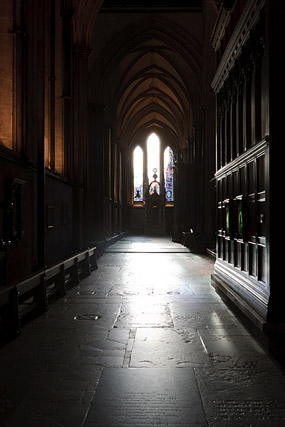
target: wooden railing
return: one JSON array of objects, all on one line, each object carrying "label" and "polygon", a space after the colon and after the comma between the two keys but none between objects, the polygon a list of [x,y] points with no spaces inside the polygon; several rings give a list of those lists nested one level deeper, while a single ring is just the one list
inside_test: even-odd
[{"label": "wooden railing", "polygon": [[68,287],[79,285],[81,279],[91,274],[92,270],[97,269],[97,254],[96,247],[92,247],[53,265],[47,267],[20,282],[0,288],[0,335],[6,337],[12,337],[21,334],[21,320],[29,313],[33,311],[43,312],[48,310],[49,306],[49,299],[54,295],[65,295]]}]

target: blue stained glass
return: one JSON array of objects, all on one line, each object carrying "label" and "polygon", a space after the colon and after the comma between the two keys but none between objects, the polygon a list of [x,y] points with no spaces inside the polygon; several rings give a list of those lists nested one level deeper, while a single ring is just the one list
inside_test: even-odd
[{"label": "blue stained glass", "polygon": [[138,185],[140,186],[134,188],[134,200],[137,201],[142,201],[143,199],[143,190],[142,185]]},{"label": "blue stained glass", "polygon": [[173,152],[172,150],[169,146],[165,149],[164,154],[164,172],[165,188],[165,192],[166,200],[168,201],[172,201],[174,200],[173,187]]}]

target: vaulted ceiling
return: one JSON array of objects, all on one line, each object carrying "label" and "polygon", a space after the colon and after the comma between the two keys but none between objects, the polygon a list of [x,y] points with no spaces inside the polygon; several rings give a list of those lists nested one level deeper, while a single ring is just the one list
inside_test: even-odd
[{"label": "vaulted ceiling", "polygon": [[[90,72],[90,81],[92,88],[92,101],[101,104],[108,105],[108,116],[116,130],[116,137],[124,144],[128,146],[139,141],[151,132],[155,131],[163,135],[175,145],[179,146],[183,145],[191,133],[193,113],[193,107],[201,91],[201,45],[197,39],[174,21],[167,19],[159,14],[152,14],[139,20],[127,26],[108,39],[98,55]],[[96,43],[96,32],[93,43]]]}]

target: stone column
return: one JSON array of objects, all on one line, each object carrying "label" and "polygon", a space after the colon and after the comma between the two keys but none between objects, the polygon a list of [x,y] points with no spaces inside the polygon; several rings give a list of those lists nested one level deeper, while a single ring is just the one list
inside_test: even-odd
[{"label": "stone column", "polygon": [[121,147],[121,160],[122,158],[121,165],[121,203],[121,216],[122,214],[121,223],[121,228],[123,231],[127,230],[128,226],[129,226],[128,209],[128,193],[127,195],[128,184],[127,186],[128,181],[127,177],[128,177],[129,166],[127,158],[127,151],[125,147]]},{"label": "stone column", "polygon": [[37,259],[36,266],[39,270],[45,266],[45,235],[46,231],[45,180],[45,158],[44,135],[45,122],[44,118],[45,76],[45,11],[35,0],[24,4],[23,12],[26,28],[29,32],[29,36],[25,37],[23,45],[23,53],[25,57],[23,72],[23,130],[22,151],[29,160],[29,162],[36,165],[36,174],[37,180],[34,195],[36,201],[37,217],[36,225],[37,247]]},{"label": "stone column", "polygon": [[74,233],[74,249],[79,250],[87,246],[88,237],[85,225],[87,206],[88,167],[88,148],[87,133],[88,101],[87,91],[88,87],[88,58],[90,51],[86,46],[78,45],[74,45],[74,66],[73,70],[74,74],[74,134],[73,157],[74,211],[74,225],[73,229]]},{"label": "stone column", "polygon": [[73,154],[71,141],[73,141],[73,94],[72,77],[73,73],[72,66],[72,18],[74,12],[70,5],[67,4],[64,8],[64,4],[61,10],[62,24],[63,61],[63,68],[62,72],[63,80],[63,84],[62,88],[63,92],[63,105],[64,127],[64,167],[65,175],[71,178],[73,175]]},{"label": "stone column", "polygon": [[175,152],[174,153],[174,192],[175,202],[174,206],[173,223],[173,231],[172,240],[175,242],[181,242],[181,235],[180,216],[181,196],[180,192],[179,179],[178,179],[180,171],[180,159],[179,152],[177,151]]},{"label": "stone column", "polygon": [[104,155],[104,112],[107,107],[89,103],[89,167],[90,172],[89,176],[90,202],[90,211],[89,215],[90,219],[90,236],[94,242],[104,241],[105,237],[104,232]]}]

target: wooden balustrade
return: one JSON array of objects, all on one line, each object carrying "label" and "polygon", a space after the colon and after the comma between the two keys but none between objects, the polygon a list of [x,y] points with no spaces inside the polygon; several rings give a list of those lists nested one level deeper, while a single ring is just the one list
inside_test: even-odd
[{"label": "wooden balustrade", "polygon": [[0,288],[0,335],[6,337],[18,336],[21,332],[21,320],[29,313],[33,311],[42,312],[47,311],[49,307],[49,299],[53,296],[60,296],[66,294],[67,288],[78,285],[83,278],[91,274],[92,270],[97,269],[97,254],[96,247],[92,247],[58,263],[42,270],[20,282]]}]

